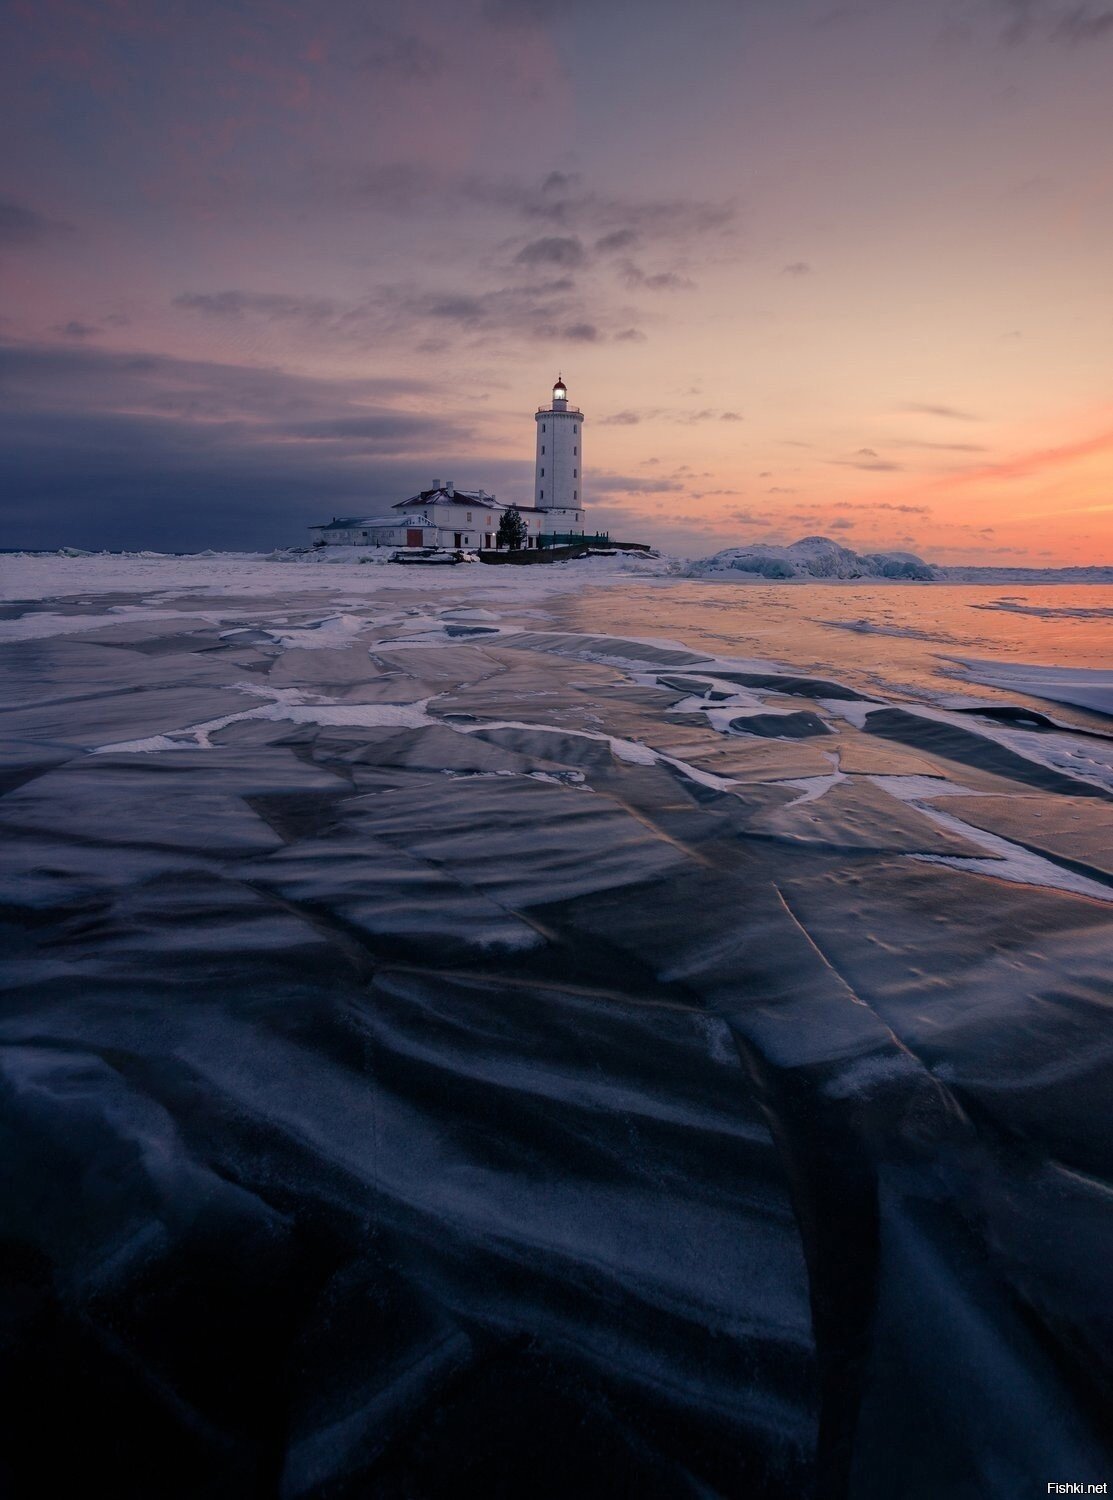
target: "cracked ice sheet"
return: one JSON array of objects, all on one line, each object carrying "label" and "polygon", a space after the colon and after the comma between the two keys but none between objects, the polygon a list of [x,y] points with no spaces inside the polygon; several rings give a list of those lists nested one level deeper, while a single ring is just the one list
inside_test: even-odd
[{"label": "cracked ice sheet", "polygon": [[235,616],[239,611],[227,612],[170,610],[137,606],[112,605],[106,614],[82,615],[32,610],[18,617],[0,620],[0,645],[101,631],[126,623],[143,626],[169,621],[195,623],[199,621],[216,626]]},{"label": "cracked ice sheet", "polygon": [[[270,690],[250,684],[240,687],[253,695],[273,694],[279,700],[166,733],[130,741],[121,741],[94,747],[93,754],[149,754],[188,747],[211,748],[212,735],[235,724],[251,721],[287,722],[300,725],[419,728],[441,724],[463,734],[483,731],[514,730],[538,733],[547,727],[520,721],[485,721],[477,725],[456,723],[449,719],[431,717],[427,711],[431,698],[411,703],[304,703],[298,690]],[[606,744],[617,759],[638,765],[666,764],[697,783],[718,790],[728,787],[731,781],[635,740],[629,740],[596,731],[578,729],[562,731],[582,739]]]},{"label": "cracked ice sheet", "polygon": [[1090,787],[1105,798],[1113,798],[1113,740],[1080,738],[1065,731],[1047,735],[972,720],[968,717],[919,704],[903,704],[899,706],[871,705],[862,724],[865,732],[879,735],[940,759],[1038,788],[1067,794],[1086,795]]},{"label": "cracked ice sheet", "polygon": [[[1053,800],[1003,794],[985,796],[969,793],[960,806],[963,821],[1043,854],[1089,868],[1094,872],[1113,878],[1113,808],[1096,804],[1093,800],[1058,797]],[[928,790],[924,795],[930,799],[933,794]]]},{"label": "cracked ice sheet", "polygon": [[927,778],[874,776],[870,779],[894,796],[911,804],[942,828],[972,844],[981,846],[986,852],[985,858],[919,853],[910,856],[925,862],[944,864],[973,873],[979,873],[1020,884],[1041,886],[1048,889],[1060,890],[1106,902],[1113,902],[1113,887],[1066,869],[1038,853],[1008,840],[925,801],[925,797],[974,795],[964,788],[940,789]]},{"label": "cracked ice sheet", "polygon": [[[843,1319],[848,1346],[932,1396],[941,1337],[977,1327],[979,1360],[947,1364],[947,1396],[977,1412],[1031,1344],[1007,1461],[1026,1472],[1085,1405],[1071,1394],[1105,1355],[1077,1339],[1109,1299],[1088,1186],[1044,1200],[1047,1179],[1109,1180],[1103,994],[1108,979],[1109,905],[858,847],[752,837],[751,820],[809,787],[712,786],[677,777],[656,752],[682,757],[679,738],[615,735],[619,711],[653,720],[653,697],[626,703],[598,688],[596,739],[537,724],[519,691],[561,657],[507,646],[526,670],[484,724],[328,722],[326,651],[282,653],[307,675],[237,700],[222,746],[81,759],[49,834],[19,847],[41,881],[74,863],[56,898],[17,918],[3,1041],[34,1052],[34,1085],[0,1092],[34,1295],[60,1329],[50,1388],[87,1368],[83,1406],[108,1433],[141,1404],[162,1419],[158,1463],[199,1463],[205,1489],[240,1463],[252,1488],[256,1428],[243,1435],[243,1391],[255,1395],[267,1454],[348,1487],[436,1494],[485,1432],[595,1463],[606,1453],[647,1455],[636,1475],[682,1474],[694,1493],[733,1494],[743,1471],[755,1492],[785,1500],[813,1487],[816,1404],[811,1306]],[[924,1263],[945,1291],[932,1341],[913,1315],[876,1323],[874,1294]],[[188,821],[190,779],[259,813],[266,846],[192,846],[198,828],[253,826],[223,803]],[[262,602],[254,622],[282,631],[349,610],[351,568],[332,568],[345,597]],[[481,671],[479,647],[416,648],[407,703],[435,710],[419,656],[459,682]],[[749,747],[766,778],[833,777],[830,760],[785,743]],[[491,897],[503,912],[526,900],[536,943],[482,947]],[[393,598],[428,617],[430,596],[500,610],[494,591],[459,593],[449,570],[420,596],[411,575]],[[80,1301],[73,1331],[50,1289],[88,1285],[111,1263],[116,1301]],[[442,777],[454,768],[575,771],[591,794],[519,777]],[[431,905],[407,910],[409,859],[463,891],[458,908],[425,883]],[[18,1302],[13,1333],[33,1372],[43,1324]],[[950,1464],[985,1479],[974,1451],[945,1442],[928,1485]],[[950,1217],[934,1240],[907,1210],[905,1194]],[[838,809],[841,781],[793,811],[807,820]],[[412,1478],[413,1432],[444,1465]],[[890,741],[865,735],[882,764],[918,764]],[[879,840],[898,816],[880,793],[869,809]],[[155,666],[174,682],[195,656],[170,656]],[[900,1417],[906,1382],[890,1381],[885,1413]],[[274,782],[253,790],[250,771],[266,752]],[[160,798],[138,790],[187,761]],[[889,1484],[890,1470],[861,1445],[855,1458]],[[113,1379],[124,1362],[140,1386],[120,1396]],[[216,1336],[235,1384],[206,1356]],[[17,914],[26,895],[16,874],[6,890]],[[943,771],[916,789],[948,794]],[[594,827],[574,808],[600,803]],[[840,1377],[838,1338],[824,1352]],[[639,760],[615,759],[615,737]]]},{"label": "cracked ice sheet", "polygon": [[348,613],[342,613],[304,622],[300,625],[267,629],[265,633],[284,649],[319,650],[346,646],[362,633],[370,629],[374,623],[371,619]]}]

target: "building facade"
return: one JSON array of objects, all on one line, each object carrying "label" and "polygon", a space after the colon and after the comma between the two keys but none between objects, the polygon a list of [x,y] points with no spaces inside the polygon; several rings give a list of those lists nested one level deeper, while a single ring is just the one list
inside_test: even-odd
[{"label": "building facade", "polygon": [[335,518],[326,525],[312,527],[318,542],[333,545],[391,547],[432,547],[473,550],[494,546],[500,516],[505,507],[484,490],[458,491],[451,480],[435,480],[431,487],[394,505],[389,516],[377,519]]},{"label": "building facade", "polygon": [[[393,505],[388,515],[376,518],[342,517],[310,528],[315,534],[315,544],[367,547],[431,547],[458,550],[481,550],[495,547],[500,517],[507,507],[485,490],[458,491],[451,480],[435,480],[430,488]],[[535,414],[536,442],[534,505],[517,507],[526,526],[526,547],[536,548],[545,534],[584,535],[587,527],[582,485],[582,444],[583,412],[568,405],[567,389],[559,375],[548,407],[539,408]]]},{"label": "building facade", "polygon": [[[494,546],[500,516],[505,507],[485,490],[466,491],[457,489],[451,480],[435,481],[431,488],[396,504],[392,509],[406,529],[406,538],[400,545],[434,546],[453,549],[477,550]],[[425,540],[417,541],[418,531],[425,535]]]}]

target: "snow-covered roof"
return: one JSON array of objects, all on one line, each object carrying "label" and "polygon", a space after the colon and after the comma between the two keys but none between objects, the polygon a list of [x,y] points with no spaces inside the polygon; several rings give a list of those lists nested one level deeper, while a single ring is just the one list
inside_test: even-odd
[{"label": "snow-covered roof", "polygon": [[380,527],[398,527],[400,518],[390,516],[383,518],[334,518],[328,523],[321,523],[308,528],[314,530],[347,530],[370,529]]},{"label": "snow-covered roof", "polygon": [[495,497],[482,490],[472,492],[456,489],[449,490],[443,486],[437,486],[397,503],[393,508],[402,509],[433,504],[464,505],[473,508],[477,507],[499,511],[505,508]]},{"label": "snow-covered roof", "polygon": [[[394,504],[391,510],[402,511],[439,505],[447,505],[500,513],[506,510],[507,506],[485,491],[450,490],[442,485],[427,490]],[[401,525],[405,523],[405,517],[391,515],[384,518],[365,518],[361,517],[333,518],[331,522],[309,527],[313,530],[354,530]],[[581,505],[554,507],[518,505],[519,512],[544,514],[553,509],[574,510],[581,509]]]}]

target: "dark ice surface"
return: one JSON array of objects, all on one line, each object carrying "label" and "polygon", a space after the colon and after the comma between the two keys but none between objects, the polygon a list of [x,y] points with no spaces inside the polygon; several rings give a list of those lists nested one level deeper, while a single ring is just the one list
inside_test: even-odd
[{"label": "dark ice surface", "polygon": [[[1050,720],[1027,737],[955,714],[925,714],[806,673],[749,667],[678,646],[541,624],[521,596],[478,598],[474,580],[425,592],[409,579],[357,603],[317,593],[224,599],[222,622],[201,588],[111,626],[1,644],[0,893],[4,934],[0,1115],[4,1496],[233,1497],[631,1496],[933,1500],[1044,1495],[1047,1482],[1110,1479],[1113,1330],[1110,974],[1113,970],[1113,793],[1074,774]],[[83,618],[122,602],[76,595],[49,608]]]}]

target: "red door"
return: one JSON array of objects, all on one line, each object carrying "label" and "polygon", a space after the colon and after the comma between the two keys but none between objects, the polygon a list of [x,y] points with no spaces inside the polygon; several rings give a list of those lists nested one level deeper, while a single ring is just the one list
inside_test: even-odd
[{"label": "red door", "polygon": [[406,546],[419,547],[423,545],[423,533],[421,529],[408,529]]}]

